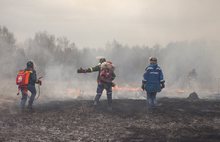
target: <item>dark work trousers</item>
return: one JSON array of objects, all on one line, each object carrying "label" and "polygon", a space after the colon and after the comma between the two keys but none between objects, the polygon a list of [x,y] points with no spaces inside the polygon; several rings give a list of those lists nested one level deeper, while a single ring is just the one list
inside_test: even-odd
[{"label": "dark work trousers", "polygon": [[26,91],[30,91],[31,93],[31,95],[29,99],[28,106],[31,107],[32,107],[32,105],[34,101],[36,94],[36,89],[34,85],[28,85],[27,88],[21,88],[22,96],[20,106],[21,104],[21,108],[24,108],[28,97],[28,92]]},{"label": "dark work trousers", "polygon": [[147,92],[147,104],[149,108],[155,107],[157,102],[156,101],[156,96],[157,92]]},{"label": "dark work trousers", "polygon": [[97,89],[96,93],[97,93],[95,98],[95,102],[98,103],[104,89],[106,90],[108,105],[111,106],[112,102],[112,84],[110,83],[98,83]]}]

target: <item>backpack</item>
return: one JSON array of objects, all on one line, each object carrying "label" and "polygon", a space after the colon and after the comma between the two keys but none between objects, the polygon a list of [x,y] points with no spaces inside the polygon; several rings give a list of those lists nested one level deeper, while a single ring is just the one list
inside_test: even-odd
[{"label": "backpack", "polygon": [[113,62],[107,61],[105,63],[104,61],[101,65],[101,70],[106,69],[110,69],[108,70],[114,71],[115,68],[113,64],[111,63]]},{"label": "backpack", "polygon": [[27,86],[28,85],[31,72],[32,71],[20,70],[17,75],[16,80],[16,85],[18,85],[18,88]]},{"label": "backpack", "polygon": [[103,62],[101,65],[100,78],[101,81],[104,82],[112,82],[112,78],[115,67],[114,66],[112,63],[113,62],[108,61],[107,62]]}]

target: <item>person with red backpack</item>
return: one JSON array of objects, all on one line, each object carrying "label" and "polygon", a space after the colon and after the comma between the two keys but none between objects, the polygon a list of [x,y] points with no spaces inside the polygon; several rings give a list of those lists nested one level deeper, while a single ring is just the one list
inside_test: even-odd
[{"label": "person with red backpack", "polygon": [[110,110],[112,110],[112,87],[116,84],[112,83],[116,76],[114,72],[114,68],[113,64],[109,61],[105,61],[107,60],[104,58],[100,58],[99,60],[99,64],[96,66],[91,68],[85,69],[80,68],[80,69],[77,70],[77,73],[85,73],[98,72],[97,82],[98,84],[96,92],[96,95],[94,101],[94,106],[97,106],[99,104],[99,100],[101,96],[104,89],[105,89],[107,94],[108,108]]},{"label": "person with red backpack", "polygon": [[25,106],[28,96],[28,91],[32,92],[31,93],[31,94],[28,104],[27,108],[31,110],[32,108],[33,103],[37,92],[36,91],[35,84],[37,84],[41,85],[42,83],[40,79],[37,79],[37,77],[36,72],[34,68],[34,63],[32,61],[28,61],[26,65],[27,66],[26,69],[22,70],[20,70],[18,74],[16,79],[16,83],[18,86],[19,91],[21,91],[22,95],[20,105],[22,110],[23,108],[24,110]]}]

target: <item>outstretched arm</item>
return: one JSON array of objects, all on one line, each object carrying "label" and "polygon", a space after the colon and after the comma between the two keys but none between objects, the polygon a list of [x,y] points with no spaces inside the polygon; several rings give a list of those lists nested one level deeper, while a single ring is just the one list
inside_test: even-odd
[{"label": "outstretched arm", "polygon": [[86,69],[80,68],[77,70],[77,73],[86,73],[95,72],[100,70],[100,66],[99,65],[97,66]]}]

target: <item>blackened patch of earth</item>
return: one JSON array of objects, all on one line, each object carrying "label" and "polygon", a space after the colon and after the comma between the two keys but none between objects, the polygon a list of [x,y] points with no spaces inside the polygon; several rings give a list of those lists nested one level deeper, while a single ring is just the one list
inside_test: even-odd
[{"label": "blackened patch of earth", "polygon": [[0,141],[52,141],[50,142],[59,141],[108,141],[137,142],[147,141],[150,142],[174,142],[178,141],[183,142],[193,142],[197,141],[204,142],[217,142],[220,138],[220,101],[216,100],[200,100],[192,102],[186,99],[166,98],[158,99],[159,106],[152,110],[146,109],[146,100],[113,100],[113,108],[111,112],[107,108],[107,101],[101,101],[98,107],[93,107],[93,101],[89,100],[54,101],[34,106],[34,111],[21,111],[13,104],[4,104],[4,107],[0,107]]}]

